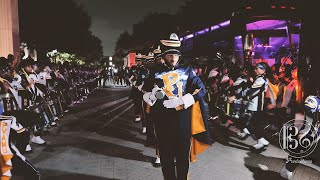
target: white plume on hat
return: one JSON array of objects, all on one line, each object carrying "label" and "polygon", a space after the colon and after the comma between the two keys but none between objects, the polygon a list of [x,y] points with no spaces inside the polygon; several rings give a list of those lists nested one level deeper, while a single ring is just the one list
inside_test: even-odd
[{"label": "white plume on hat", "polygon": [[160,46],[159,46],[155,49],[154,49],[153,53],[156,54],[160,54],[161,52]]}]

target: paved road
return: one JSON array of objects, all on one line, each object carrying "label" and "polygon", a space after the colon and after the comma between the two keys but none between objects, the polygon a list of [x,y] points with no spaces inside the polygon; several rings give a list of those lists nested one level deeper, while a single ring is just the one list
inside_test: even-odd
[{"label": "paved road", "polygon": [[[33,145],[34,153],[27,156],[40,170],[42,175],[42,179],[49,180],[80,180],[84,179],[88,180],[117,179],[142,179],[153,180],[162,179],[161,169],[152,167],[152,162],[155,155],[155,150],[144,146],[145,135],[141,135],[141,124],[133,122],[134,116],[132,101],[128,98],[129,89],[101,89],[89,96],[83,103],[75,105],[75,110],[62,118],[58,127],[50,129],[50,134],[43,137],[49,144],[44,147]],[[268,150],[260,154],[250,153],[249,148],[255,142],[251,139],[241,142],[232,137],[232,132],[226,130],[218,127],[212,129],[212,135],[215,142],[212,147],[198,157],[198,161],[190,165],[190,180],[197,180],[279,180],[283,179],[277,174],[284,165],[286,156],[285,153],[276,146],[271,145]],[[320,179],[319,166],[311,167],[300,164],[296,171],[293,180],[315,180]]]}]

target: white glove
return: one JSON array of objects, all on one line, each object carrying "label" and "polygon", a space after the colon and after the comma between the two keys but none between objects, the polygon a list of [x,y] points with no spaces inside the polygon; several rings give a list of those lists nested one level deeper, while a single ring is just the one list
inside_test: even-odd
[{"label": "white glove", "polygon": [[139,87],[138,85],[138,90],[141,91],[142,91],[143,84],[142,83]]},{"label": "white glove", "polygon": [[221,81],[221,83],[223,83],[227,82],[230,78],[226,75],[224,75]]},{"label": "white glove", "polygon": [[146,92],[143,96],[143,100],[148,104],[151,106],[153,106],[155,104],[156,100],[151,100],[150,97],[151,92]]},{"label": "white glove", "polygon": [[157,99],[155,96],[156,92],[163,89],[159,88],[156,84],[152,90],[152,92],[146,92],[143,96],[143,100],[148,104],[151,106],[153,106],[155,103]]},{"label": "white glove", "polygon": [[132,83],[134,87],[136,83],[136,82],[137,81],[133,81]]},{"label": "white glove", "polygon": [[149,98],[150,100],[154,101],[158,98],[155,97],[155,95],[157,91],[160,91],[163,90],[156,85],[154,87],[155,88],[153,88]]},{"label": "white glove", "polygon": [[175,108],[179,106],[184,104],[183,100],[179,98],[175,97],[173,98],[172,98],[163,102],[164,107],[169,108]]},{"label": "white glove", "polygon": [[209,74],[208,78],[212,77],[216,77],[219,73],[217,70],[217,68],[213,69],[212,69]]},{"label": "white glove", "polygon": [[131,84],[132,82],[132,78],[133,80],[134,76],[132,76],[128,79]]}]

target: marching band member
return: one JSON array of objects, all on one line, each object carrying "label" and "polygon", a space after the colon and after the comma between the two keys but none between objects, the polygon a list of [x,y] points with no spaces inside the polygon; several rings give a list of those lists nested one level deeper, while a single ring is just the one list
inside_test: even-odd
[{"label": "marching band member", "polygon": [[[229,119],[230,115],[232,118],[239,119],[243,118],[243,116],[245,116],[246,101],[241,98],[245,97],[248,90],[251,85],[251,81],[250,81],[248,76],[248,72],[246,68],[244,68],[240,70],[240,75],[235,81],[228,89],[228,103],[230,103],[230,110],[228,118]],[[227,121],[223,126],[228,127],[235,122],[228,120]]]},{"label": "marching band member", "polygon": [[265,77],[268,66],[266,63],[261,62],[256,65],[255,70],[256,76],[254,81],[251,87],[248,91],[246,96],[249,100],[249,102],[247,110],[248,110],[245,118],[244,127],[239,135],[241,139],[245,139],[251,132],[257,140],[257,142],[252,148],[257,151],[262,150],[269,145],[269,143],[262,135],[260,131],[259,133],[259,122],[261,113],[264,109],[264,105],[266,90],[267,92],[268,83],[266,77]]},{"label": "marching band member", "polygon": [[[156,158],[153,164],[154,167],[161,167],[159,150],[157,142],[157,139],[155,134],[154,123],[150,115],[151,106],[149,104],[145,103],[145,107],[146,129],[146,145],[147,147],[151,147],[153,146],[156,150]],[[158,48],[153,51],[153,61],[154,61],[151,68],[150,66],[150,71],[153,71],[154,68],[159,65],[162,65],[164,61],[161,56],[161,54],[160,45]]]},{"label": "marching band member", "polygon": [[[315,149],[308,154],[305,158],[315,160],[312,158],[319,158],[319,150],[320,146],[318,144],[320,137],[320,121],[319,117],[320,109],[320,98],[319,93],[317,96],[311,95],[306,98],[304,102],[304,114],[300,104],[298,107],[294,118],[295,122],[295,127],[297,128],[298,132],[292,136],[292,140],[296,140],[299,142],[293,152],[298,154],[305,151],[305,146],[300,142],[308,141],[310,142],[309,147],[315,146]],[[293,176],[293,172],[297,167],[300,164],[296,162],[293,162],[302,159],[297,156],[293,156],[289,155],[285,166],[281,169],[280,173],[281,177],[286,178],[284,179],[289,179]],[[309,122],[311,124],[306,124],[305,122]],[[309,125],[312,124],[312,126]]]},{"label": "marching band member", "polygon": [[[142,83],[136,88],[143,94],[146,92],[143,89],[143,84],[144,86],[145,80],[146,80],[149,73],[149,71],[153,62],[154,62],[154,56],[153,52],[149,52],[147,56],[145,56],[144,60],[146,72],[145,71],[145,76],[142,81]],[[149,120],[150,122],[149,112],[146,111],[151,107],[142,100],[143,113],[142,124],[142,134],[146,134],[148,130],[147,131],[148,125]],[[149,127],[150,129],[150,126]]]},{"label": "marching band member", "polygon": [[23,175],[24,179],[33,180],[40,180],[40,173],[29,160],[28,160],[20,153],[19,149],[24,149],[29,142],[29,134],[26,130],[21,124],[17,122],[16,118],[13,116],[8,116],[0,115],[0,124],[1,132],[0,130],[1,140],[1,172],[0,180],[8,180],[11,178],[12,174],[17,175]]},{"label": "marching band member", "polygon": [[298,77],[297,72],[298,74],[298,69],[296,68],[291,71],[291,79],[292,79],[289,83],[289,84],[285,86],[282,100],[281,107],[282,108],[286,109],[286,113],[289,114],[294,115],[294,106],[296,103],[296,90],[298,87]]},{"label": "marching band member", "polygon": [[135,65],[131,67],[129,75],[133,86],[132,87],[132,96],[134,103],[135,115],[136,117],[134,121],[137,122],[141,121],[142,115],[142,98],[143,94],[142,93],[138,88],[142,83],[146,77],[147,71],[147,70],[143,64],[142,59],[143,61],[143,56],[140,54],[139,53],[136,57],[136,65]]},{"label": "marching band member", "polygon": [[210,71],[208,76],[206,84],[207,90],[208,101],[209,113],[209,120],[214,120],[218,118],[217,108],[216,106],[216,102],[218,94],[218,85],[220,77],[220,75],[218,67],[215,65]]},{"label": "marching band member", "polygon": [[35,105],[36,103],[45,102],[42,104],[44,104],[43,108],[45,113],[45,115],[44,115],[48,125],[53,126],[57,126],[56,120],[57,122],[58,118],[54,116],[53,112],[47,101],[45,99],[46,92],[42,92],[39,87],[38,78],[33,68],[35,62],[30,58],[21,62],[20,65],[21,71],[21,75],[23,82],[22,84],[26,91],[29,91],[32,95],[29,99],[30,104],[28,105]]},{"label": "marching band member", "polygon": [[[41,126],[42,126],[42,122],[38,113],[24,110],[29,104],[29,100],[25,101],[26,96],[31,97],[33,96],[27,93],[23,93],[24,90],[19,83],[13,77],[19,78],[18,74],[12,75],[15,73],[9,64],[4,68],[8,70],[4,72],[0,75],[5,78],[5,81],[2,81],[3,93],[7,95],[3,99],[4,105],[3,112],[2,114],[6,115],[15,116],[21,124],[29,130],[31,134],[31,142],[40,145],[45,145],[46,143],[40,136],[42,131]],[[26,151],[31,152],[32,148],[28,144]]]},{"label": "marching band member", "polygon": [[[199,77],[195,75],[195,73],[191,67],[185,67],[179,66],[179,59],[180,53],[179,49],[181,42],[176,34],[171,34],[170,39],[168,40],[161,40],[162,52],[162,56],[166,62],[162,65],[159,65],[152,73],[151,71],[144,87],[147,92],[144,96],[144,100],[151,106],[151,110],[150,115],[154,122],[159,147],[162,170],[164,179],[169,180],[175,179],[186,180],[188,175],[190,156],[190,146],[191,148],[191,152],[196,154],[194,146],[196,139],[193,137],[198,133],[193,132],[194,128],[191,128],[191,122],[195,115],[198,122],[202,124],[202,125],[198,132],[205,133],[207,132],[205,128],[204,122],[207,118],[203,118],[199,105],[206,92],[205,88]],[[203,146],[202,151],[211,144],[209,138],[204,144],[200,143]],[[193,107],[197,107],[197,113],[192,113]],[[176,167],[174,161],[176,159]]]}]

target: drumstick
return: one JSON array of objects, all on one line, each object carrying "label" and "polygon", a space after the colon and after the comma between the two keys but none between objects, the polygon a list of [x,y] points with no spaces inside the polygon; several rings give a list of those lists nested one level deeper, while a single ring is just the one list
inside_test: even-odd
[{"label": "drumstick", "polygon": [[230,103],[227,103],[227,115],[229,115],[230,107]]},{"label": "drumstick", "polygon": [[22,72],[25,74],[27,78],[30,78],[28,74],[27,74],[23,68],[21,68]]},{"label": "drumstick", "polygon": [[7,82],[9,81],[1,77],[0,78],[0,82],[2,82],[2,83],[6,81]]}]

